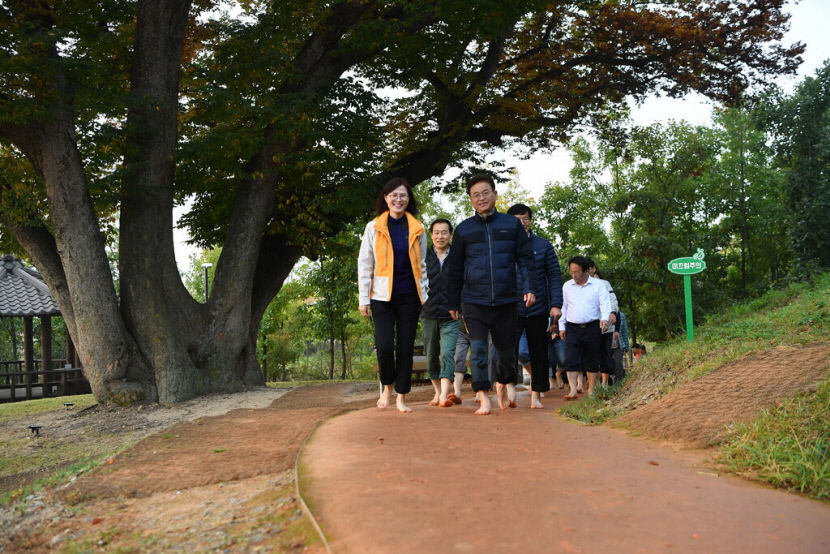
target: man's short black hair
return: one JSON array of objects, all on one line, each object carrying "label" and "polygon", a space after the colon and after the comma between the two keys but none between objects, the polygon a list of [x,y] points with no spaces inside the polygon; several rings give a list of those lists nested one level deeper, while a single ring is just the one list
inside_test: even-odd
[{"label": "man's short black hair", "polygon": [[515,216],[527,214],[532,220],[532,212],[531,208],[523,204],[519,203],[520,204],[515,204],[508,209],[507,214]]},{"label": "man's short black hair", "polygon": [[588,268],[595,268],[597,267],[593,259],[587,257],[584,259],[586,259],[589,265],[588,264]]},{"label": "man's short black hair", "polygon": [[453,231],[453,227],[452,223],[448,220],[444,218],[439,218],[435,220],[430,224],[429,229],[430,233],[432,232],[435,225],[441,223],[447,224],[449,228],[449,232],[452,233]]},{"label": "man's short black hair", "polygon": [[568,262],[568,266],[573,263],[579,265],[583,272],[587,272],[589,268],[591,263],[590,259],[583,256],[573,256]]},{"label": "man's short black hair", "polygon": [[496,187],[495,182],[491,174],[484,173],[480,173],[472,176],[468,181],[466,186],[466,190],[468,195],[470,194],[470,189],[476,184],[480,182],[488,182],[495,193]]}]

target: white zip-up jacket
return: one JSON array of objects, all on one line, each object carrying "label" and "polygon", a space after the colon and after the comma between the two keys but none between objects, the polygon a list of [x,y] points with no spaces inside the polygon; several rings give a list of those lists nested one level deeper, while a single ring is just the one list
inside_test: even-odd
[{"label": "white zip-up jacket", "polygon": [[[359,305],[369,305],[371,300],[389,301],[392,295],[394,266],[394,257],[391,239],[388,229],[389,212],[387,211],[368,223],[363,234],[357,262]],[[407,218],[409,254],[413,275],[422,305],[428,298],[428,278],[425,260],[427,245],[426,233],[422,224],[408,212],[404,212]]]}]

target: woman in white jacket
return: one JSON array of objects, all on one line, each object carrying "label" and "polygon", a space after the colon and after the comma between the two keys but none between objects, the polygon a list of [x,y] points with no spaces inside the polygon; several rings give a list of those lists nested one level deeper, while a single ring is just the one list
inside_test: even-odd
[{"label": "woman in white jacket", "polygon": [[410,392],[414,340],[421,307],[427,298],[428,284],[425,262],[427,243],[423,225],[414,216],[417,212],[417,205],[411,187],[405,179],[397,177],[387,182],[378,197],[375,208],[379,215],[367,224],[362,239],[358,260],[359,309],[362,316],[372,316],[382,390],[377,404],[378,408],[387,408],[391,399],[393,384],[397,395],[396,403],[398,411],[405,413],[412,412],[405,402],[406,395]]}]

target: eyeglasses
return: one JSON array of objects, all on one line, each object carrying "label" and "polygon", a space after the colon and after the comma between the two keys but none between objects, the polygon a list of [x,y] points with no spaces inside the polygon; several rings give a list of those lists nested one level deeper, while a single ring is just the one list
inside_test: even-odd
[{"label": "eyeglasses", "polygon": [[492,193],[491,191],[486,191],[484,192],[480,192],[474,193],[470,195],[472,199],[477,200],[489,197]]},{"label": "eyeglasses", "polygon": [[387,197],[393,200],[405,200],[409,198],[409,195],[405,193],[395,193],[391,194],[388,194]]}]

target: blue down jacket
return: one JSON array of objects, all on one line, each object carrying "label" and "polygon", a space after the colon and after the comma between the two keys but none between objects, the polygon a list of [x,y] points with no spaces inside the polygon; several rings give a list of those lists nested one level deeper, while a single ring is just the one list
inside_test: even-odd
[{"label": "blue down jacket", "polygon": [[551,307],[561,308],[563,303],[561,270],[556,252],[550,241],[531,233],[530,238],[533,250],[536,270],[535,279],[532,283],[536,294],[536,301],[534,305],[528,308],[521,300],[517,306],[518,315],[522,317],[538,316],[543,314],[548,315]]},{"label": "blue down jacket", "polygon": [[518,219],[512,216],[495,211],[485,218],[478,214],[463,221],[456,227],[447,261],[448,310],[460,310],[461,302],[479,305],[496,306],[518,302],[527,292],[536,293],[527,276],[535,274],[536,269],[530,240]]}]

